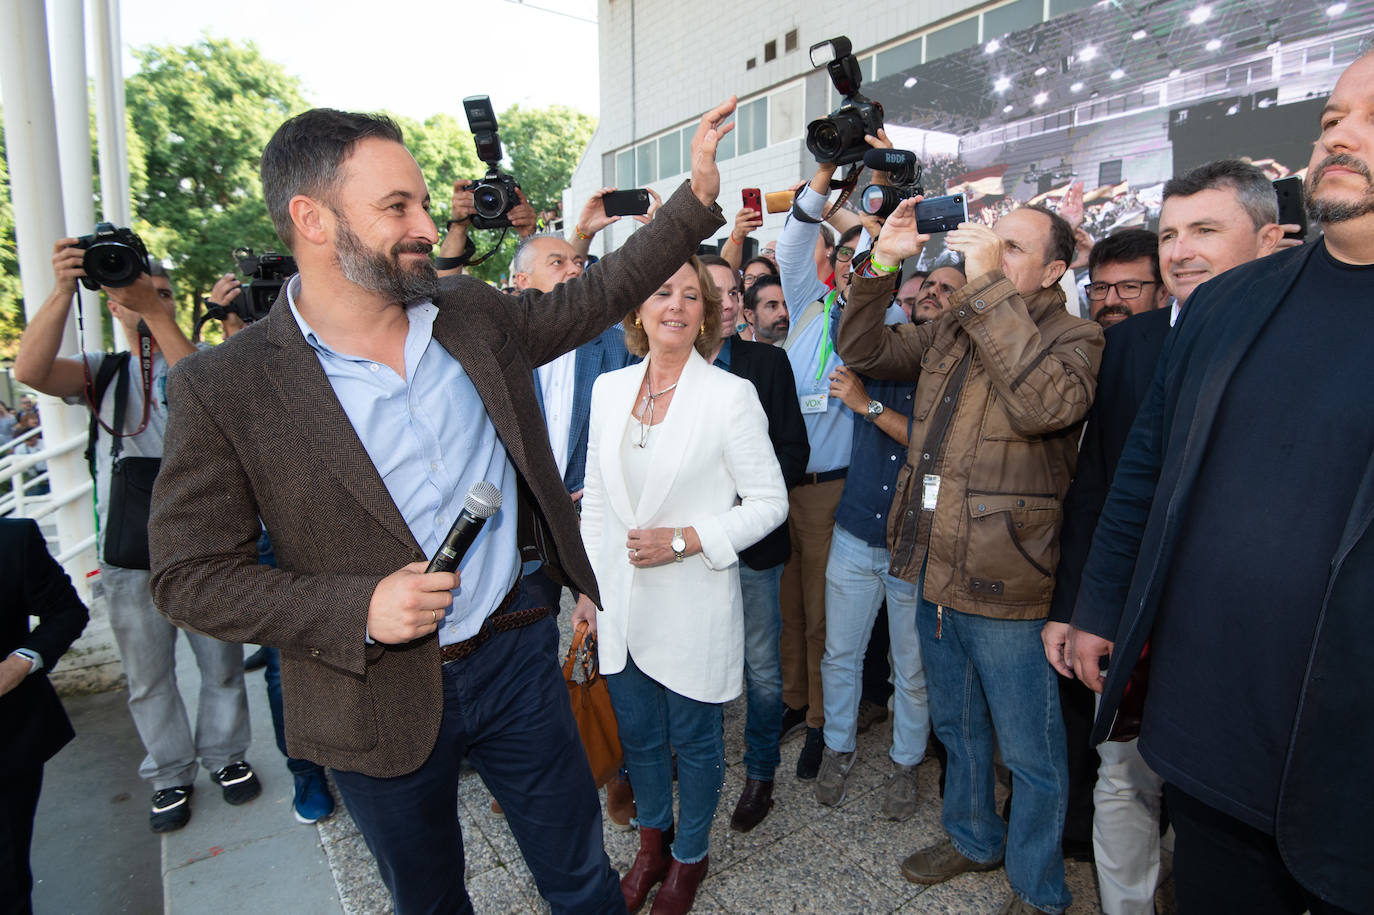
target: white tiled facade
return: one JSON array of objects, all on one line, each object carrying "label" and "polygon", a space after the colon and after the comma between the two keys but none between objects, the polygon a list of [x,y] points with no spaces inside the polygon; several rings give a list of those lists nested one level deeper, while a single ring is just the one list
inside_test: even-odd
[{"label": "white tiled facade", "polygon": [[[769,128],[774,134],[781,114],[790,114],[791,136],[772,136],[767,147],[722,161],[721,204],[732,221],[744,186],[773,191],[810,176],[816,164],[803,145],[806,123],[831,110],[832,92],[826,72],[813,70],[806,50],[813,44],[840,34],[848,35],[859,58],[944,22],[964,18],[981,5],[960,0],[873,0],[841,17],[833,3],[810,0],[758,5],[716,0],[602,0],[599,4],[600,124],[564,196],[564,211],[569,229],[589,195],[606,184],[649,186],[666,198],[687,175],[685,161],[673,174],[631,184],[609,179],[602,156],[678,128],[691,132],[701,114],[734,93],[744,105],[764,95],[770,98]],[[637,224],[625,219],[593,242],[592,251],[598,254],[619,246]],[[754,235],[762,242],[777,237],[784,216],[766,216],[763,229]],[[796,29],[796,50],[785,51],[785,34]],[[765,63],[765,44],[776,41],[776,58]],[[745,68],[750,57],[756,60],[755,68]]]}]

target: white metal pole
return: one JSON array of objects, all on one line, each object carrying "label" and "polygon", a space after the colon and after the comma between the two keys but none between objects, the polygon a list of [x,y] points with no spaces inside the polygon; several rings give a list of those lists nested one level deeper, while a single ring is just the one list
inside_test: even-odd
[{"label": "white metal pole", "polygon": [[[100,169],[101,207],[103,219],[118,226],[129,226],[132,221],[127,147],[124,80],[122,74],[122,45],[119,0],[90,0],[90,21],[95,64],[94,82],[97,131]],[[115,350],[128,348],[128,342],[118,321],[112,321]]]},{"label": "white metal pole", "polygon": [[[44,5],[42,0],[14,0],[0,4],[0,96],[2,100],[20,272],[27,315],[34,315],[52,288],[51,241],[63,235],[62,194]],[[40,407],[46,440],[60,442],[82,433],[87,421],[84,408],[65,405],[59,398],[40,396]],[[59,509],[55,516],[59,539],[64,544],[73,544],[90,537],[94,529],[92,502],[81,498]],[[88,472],[78,452],[50,461],[53,494],[56,498],[87,482]],[[66,565],[78,587],[85,590],[86,574],[96,568],[94,550],[85,550]],[[70,355],[76,351],[74,327],[69,321],[60,352]]]},{"label": "white metal pole", "polygon": [[[66,234],[75,236],[89,234],[95,222],[91,146],[90,103],[86,72],[83,5],[82,0],[47,0],[53,92],[58,136],[59,165],[61,170]],[[79,287],[80,304],[85,330],[87,349],[103,350],[102,313],[99,293]]]}]

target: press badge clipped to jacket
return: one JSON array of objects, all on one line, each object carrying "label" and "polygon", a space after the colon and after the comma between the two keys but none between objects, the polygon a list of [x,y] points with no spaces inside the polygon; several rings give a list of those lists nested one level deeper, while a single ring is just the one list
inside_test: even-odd
[{"label": "press badge clipped to jacket", "polygon": [[941,478],[938,474],[925,474],[923,478],[922,511],[935,511],[936,509]]}]

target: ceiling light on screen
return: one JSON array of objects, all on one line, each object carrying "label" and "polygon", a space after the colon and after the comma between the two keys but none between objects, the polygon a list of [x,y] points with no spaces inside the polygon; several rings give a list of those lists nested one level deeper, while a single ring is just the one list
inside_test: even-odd
[{"label": "ceiling light on screen", "polygon": [[1188,19],[1191,24],[1196,25],[1202,24],[1211,18],[1212,12],[1212,8],[1207,5],[1201,5],[1192,10],[1188,15]]},{"label": "ceiling light on screen", "polygon": [[1044,66],[1040,66],[1034,71],[1034,75],[1038,77],[1044,75],[1048,72],[1048,68]]},{"label": "ceiling light on screen", "polygon": [[1111,71],[1110,78],[1114,80],[1119,80],[1125,76],[1125,72],[1122,68],[1118,68]]},{"label": "ceiling light on screen", "polygon": [[990,55],[996,53],[1001,47],[1000,42],[996,38],[986,43],[985,48],[985,53]]},{"label": "ceiling light on screen", "polygon": [[1048,100],[1048,94],[1044,92],[1040,92],[1035,95],[1033,100],[1035,105],[1039,106],[1045,104]]},{"label": "ceiling light on screen", "polygon": [[1070,87],[1071,92],[1075,93],[1080,92],[1084,88],[1084,84],[1081,82],[1074,82]]},{"label": "ceiling light on screen", "polygon": [[1182,74],[1182,70],[1179,68],[1175,68],[1170,71],[1169,76],[1171,78],[1177,78]]},{"label": "ceiling light on screen", "polygon": [[1004,113],[1010,113],[1014,110],[1014,105],[1008,104],[1002,109]]},{"label": "ceiling light on screen", "polygon": [[1002,93],[1008,90],[1011,86],[1011,81],[1008,77],[1002,76],[997,79],[994,83],[994,92]]},{"label": "ceiling light on screen", "polygon": [[1206,50],[1211,51],[1216,51],[1220,49],[1223,43],[1218,39],[1215,38],[1208,41],[1205,46]]},{"label": "ceiling light on screen", "polygon": [[1078,57],[1081,61],[1088,62],[1096,58],[1098,54],[1098,49],[1094,46],[1090,45],[1085,47],[1079,52]]},{"label": "ceiling light on screen", "polygon": [[1326,8],[1326,16],[1333,18],[1338,17],[1347,10],[1348,6],[1346,2],[1338,2],[1332,4]]},{"label": "ceiling light on screen", "polygon": [[1145,39],[1148,33],[1143,29],[1139,29],[1134,31],[1131,36],[1132,40],[1137,41]]},{"label": "ceiling light on screen", "polygon": [[904,82],[904,87],[908,89],[914,87],[917,83],[917,77],[908,77]]}]

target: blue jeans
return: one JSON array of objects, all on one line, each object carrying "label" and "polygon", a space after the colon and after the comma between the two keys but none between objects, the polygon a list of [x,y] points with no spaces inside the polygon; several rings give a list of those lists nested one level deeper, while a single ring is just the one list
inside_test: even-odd
[{"label": "blue jeans", "polygon": [[888,625],[895,683],[893,739],[890,758],[900,765],[916,765],[923,759],[930,730],[926,678],[915,624],[917,586],[888,574],[890,555],[884,547],[872,547],[837,524],[834,529],[826,571],[826,644],[821,666],[825,712],[824,740],[827,747],[846,754],[856,748],[858,707],[860,703],[864,656],[880,606],[886,597]]},{"label": "blue jeans", "polygon": [[294,775],[304,775],[312,773],[323,774],[323,768],[316,763],[290,756],[286,744],[280,672],[280,657],[278,649],[264,646],[263,650],[266,661],[264,676],[277,745],[281,753],[286,759],[288,770]]},{"label": "blue jeans", "polygon": [[738,567],[743,606],[744,632],[744,655],[747,701],[745,730],[746,748],[744,759],[747,778],[772,782],[780,760],[779,741],[783,709],[780,646],[781,621],[779,591],[782,572],[782,564],[763,570],[754,570],[741,562]]},{"label": "blue jeans", "polygon": [[[531,625],[494,636],[469,657],[442,666],[444,708],[439,734],[430,757],[419,769],[402,777],[382,778],[334,770],[336,784],[375,858],[399,915],[422,912],[471,913],[473,909],[464,884],[463,843],[456,802],[460,763],[465,753],[500,805],[540,892],[555,913],[625,913],[617,875],[604,851],[600,804],[557,661],[558,629],[552,617]],[[522,591],[512,609],[534,605]]]},{"label": "blue jeans", "polygon": [[[948,753],[942,823],[959,853],[984,864],[1004,858],[1007,876],[1014,891],[1033,906],[1049,912],[1062,912],[1072,901],[1065,884],[1061,839],[1068,795],[1066,744],[1055,674],[1046,659],[1040,636],[1044,620],[1003,620],[962,613],[922,600],[917,616],[935,731]],[[994,733],[1004,762],[1011,771],[1014,795],[1008,825],[999,816],[995,804]]]},{"label": "blue jeans", "polygon": [[638,823],[643,827],[665,830],[673,825],[672,751],[677,753],[679,821],[672,847],[672,857],[683,863],[696,863],[708,854],[709,833],[718,802],[724,772],[723,705],[689,699],[662,686],[640,670],[629,655],[623,671],[605,676],[619,727],[619,734],[635,795]]}]

